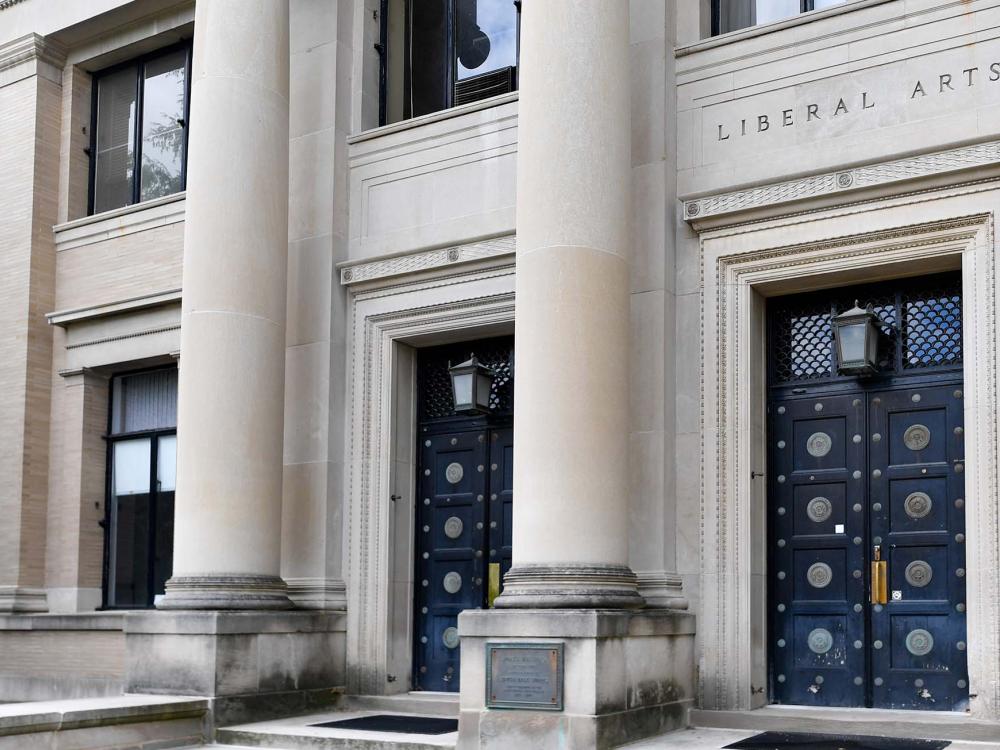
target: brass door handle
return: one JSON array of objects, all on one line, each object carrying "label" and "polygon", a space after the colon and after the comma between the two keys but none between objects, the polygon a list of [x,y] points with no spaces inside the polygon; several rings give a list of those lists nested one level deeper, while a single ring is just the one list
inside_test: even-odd
[{"label": "brass door handle", "polygon": [[495,599],[500,595],[500,585],[501,581],[500,568],[500,563],[489,563],[488,568],[488,588],[487,599],[489,608],[493,608]]},{"label": "brass door handle", "polygon": [[880,545],[875,545],[874,550],[874,558],[871,563],[871,604],[886,604],[888,600],[887,561],[881,559],[881,552]]}]

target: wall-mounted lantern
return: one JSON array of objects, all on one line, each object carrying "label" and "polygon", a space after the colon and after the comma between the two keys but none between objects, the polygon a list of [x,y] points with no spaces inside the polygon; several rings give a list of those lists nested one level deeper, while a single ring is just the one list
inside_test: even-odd
[{"label": "wall-mounted lantern", "polygon": [[488,414],[490,409],[489,405],[491,390],[495,375],[493,370],[479,362],[474,354],[469,360],[449,368],[452,382],[455,412],[459,414]]},{"label": "wall-mounted lantern", "polygon": [[855,306],[831,319],[834,330],[838,373],[846,375],[871,375],[877,371],[878,344],[880,330],[878,317],[875,313],[871,304],[862,309],[855,300]]}]

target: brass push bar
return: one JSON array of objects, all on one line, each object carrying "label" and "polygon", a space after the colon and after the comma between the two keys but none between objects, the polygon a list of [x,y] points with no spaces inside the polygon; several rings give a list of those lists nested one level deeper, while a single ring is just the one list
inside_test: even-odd
[{"label": "brass push bar", "polygon": [[499,563],[490,563],[488,567],[488,607],[493,608],[495,599],[500,595],[500,585],[501,579]]},{"label": "brass push bar", "polygon": [[886,604],[888,600],[887,561],[881,559],[881,552],[880,545],[874,545],[874,558],[871,563],[871,604]]}]

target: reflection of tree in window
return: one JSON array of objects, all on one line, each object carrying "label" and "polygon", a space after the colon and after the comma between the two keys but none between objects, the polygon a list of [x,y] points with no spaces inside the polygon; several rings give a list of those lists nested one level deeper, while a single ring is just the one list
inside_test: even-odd
[{"label": "reflection of tree in window", "polygon": [[186,91],[185,72],[186,50],[180,50],[147,63],[145,68],[142,135],[141,200],[147,200],[181,191],[182,164],[185,135],[183,124]]},{"label": "reflection of tree in window", "polygon": [[184,189],[184,166],[186,143],[187,71],[190,49],[186,45],[167,52],[146,57],[95,75],[96,103],[92,153],[94,161],[91,212],[97,213],[176,193]]}]

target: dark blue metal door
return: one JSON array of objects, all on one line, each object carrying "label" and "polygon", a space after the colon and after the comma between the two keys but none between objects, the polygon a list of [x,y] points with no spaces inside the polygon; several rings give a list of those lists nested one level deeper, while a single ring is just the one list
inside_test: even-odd
[{"label": "dark blue metal door", "polygon": [[960,384],[932,387],[920,387],[873,393],[869,396],[871,540],[886,561],[886,604],[873,604],[871,618],[872,704],[879,707],[958,710],[968,705],[966,641],[963,395]]},{"label": "dark blue metal door", "polygon": [[862,396],[848,395],[823,398],[793,399],[772,405],[772,479],[770,496],[772,532],[772,664],[774,668],[773,698],[779,703],[803,703],[828,706],[865,706],[866,654],[862,645],[865,640],[866,545],[866,516],[864,504],[865,446],[865,404]]},{"label": "dark blue metal door", "polygon": [[[862,390],[834,395],[785,395],[770,402],[769,546],[771,694],[776,703],[813,705],[952,710],[963,710],[968,704],[965,621],[964,488],[963,406],[960,382],[941,386],[940,381],[889,390]],[[886,581],[884,597],[875,579],[882,575]],[[885,565],[872,568],[876,558]]]},{"label": "dark blue metal door", "polygon": [[414,685],[417,690],[459,691],[459,642],[456,617],[463,609],[486,607],[489,563],[500,563],[504,574],[510,565],[510,530],[512,498],[512,428],[493,429],[481,426],[465,431],[455,431],[461,425],[451,425],[452,432],[421,435],[416,521],[415,672]]}]

